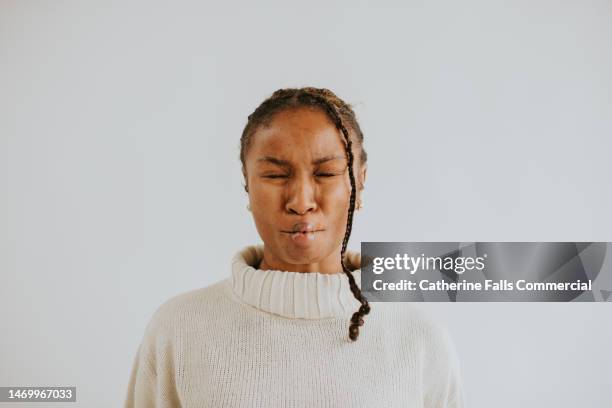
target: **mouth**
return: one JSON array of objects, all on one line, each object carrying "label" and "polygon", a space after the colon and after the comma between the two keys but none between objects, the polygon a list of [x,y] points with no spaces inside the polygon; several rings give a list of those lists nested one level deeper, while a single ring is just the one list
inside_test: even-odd
[{"label": "mouth", "polygon": [[282,231],[280,232],[292,235],[296,234],[303,235],[312,234],[324,231],[326,231],[322,229],[320,230],[302,231]]},{"label": "mouth", "polygon": [[290,239],[293,244],[300,248],[305,249],[312,247],[319,239],[320,234],[324,229],[316,226],[312,223],[308,222],[299,222],[294,224],[290,230],[283,230],[282,232],[288,235]]},{"label": "mouth", "polygon": [[292,243],[298,247],[305,249],[312,247],[319,239],[319,234],[325,229],[317,228],[312,224],[307,223],[298,223],[293,226],[292,230],[287,231],[287,230],[281,231],[288,235]]},{"label": "mouth", "polygon": [[325,230],[315,230],[313,231],[298,231],[294,232],[290,231],[283,231],[283,233],[286,233],[293,236],[294,235],[312,235],[312,234],[324,231]]},{"label": "mouth", "polygon": [[282,230],[283,233],[294,234],[302,234],[304,235],[324,231],[324,229],[318,228],[318,229],[313,225],[315,224],[305,222],[301,222],[293,225],[291,230]]}]

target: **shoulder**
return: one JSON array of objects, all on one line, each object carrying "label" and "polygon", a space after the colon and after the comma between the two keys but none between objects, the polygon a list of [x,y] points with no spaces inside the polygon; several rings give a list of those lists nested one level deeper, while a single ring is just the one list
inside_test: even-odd
[{"label": "shoulder", "polygon": [[170,298],[161,304],[155,313],[162,318],[170,315],[175,318],[179,314],[186,311],[191,311],[198,308],[213,305],[225,296],[224,292],[228,283],[228,279],[223,280],[202,288],[192,290],[178,294]]},{"label": "shoulder", "polygon": [[441,358],[450,359],[455,353],[454,347],[450,333],[446,327],[436,318],[420,306],[405,302],[380,302],[373,305],[381,310],[385,324],[385,331],[389,330],[394,331],[398,342],[398,346],[410,347],[413,350],[419,350],[426,358]]},{"label": "shoulder", "polygon": [[[414,369],[418,371],[422,379],[424,388],[430,398],[437,398],[445,393],[438,388],[447,384],[454,398],[459,398],[460,388],[460,363],[457,352],[449,330],[436,318],[420,305],[404,302],[381,302],[374,305],[379,307],[384,323],[383,327],[385,339],[389,339],[393,348],[401,357],[414,362]],[[453,407],[458,405],[448,405]]]},{"label": "shoulder", "polygon": [[400,336],[408,347],[412,343],[412,350],[416,353],[418,362],[415,366],[421,378],[424,406],[431,407],[439,407],[460,408],[464,407],[464,399],[460,361],[449,331],[445,325],[426,310],[425,305],[406,303],[403,308],[403,317],[400,318],[404,327]]},{"label": "shoulder", "polygon": [[431,381],[435,382],[438,377],[446,375],[451,372],[453,376],[458,375],[459,365],[458,355],[450,332],[446,326],[440,321],[419,305],[410,305],[412,310],[409,313],[409,321],[413,322],[413,331],[417,340],[423,361],[426,368],[424,372],[430,377]]},{"label": "shoulder", "polygon": [[155,310],[150,319],[145,330],[145,341],[151,341],[154,339],[157,343],[169,341],[181,331],[189,322],[204,318],[203,315],[209,316],[217,311],[223,308],[222,304],[226,298],[225,291],[228,284],[228,279],[225,279],[205,287],[181,293],[171,297],[165,301]]}]

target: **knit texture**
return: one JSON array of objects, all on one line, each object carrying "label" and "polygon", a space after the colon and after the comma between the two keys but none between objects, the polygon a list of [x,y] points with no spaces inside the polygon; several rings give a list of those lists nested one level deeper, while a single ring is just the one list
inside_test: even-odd
[{"label": "knit texture", "polygon": [[[373,302],[357,341],[353,342],[348,338],[349,318],[360,304],[351,294],[346,274],[304,273],[256,269],[263,254],[263,245],[252,245],[244,248],[233,257],[230,277],[212,285],[173,297],[161,305],[151,318],[135,357],[124,407],[380,407],[459,408],[464,406],[458,358],[447,331],[410,303]],[[360,286],[360,253],[347,251],[345,261]]]}]

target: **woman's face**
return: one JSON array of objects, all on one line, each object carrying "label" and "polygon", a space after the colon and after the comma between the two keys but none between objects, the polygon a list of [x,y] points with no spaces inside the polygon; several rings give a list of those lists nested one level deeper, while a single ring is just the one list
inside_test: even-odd
[{"label": "woman's face", "polygon": [[[251,209],[256,227],[264,243],[264,260],[275,269],[302,271],[322,270],[325,264],[337,268],[343,238],[345,233],[351,188],[343,135],[336,128],[326,114],[319,109],[303,107],[284,110],[274,115],[268,126],[263,126],[256,130],[245,159],[246,175]],[[365,182],[366,166],[361,166],[359,147],[353,142],[354,170],[358,198]]]}]

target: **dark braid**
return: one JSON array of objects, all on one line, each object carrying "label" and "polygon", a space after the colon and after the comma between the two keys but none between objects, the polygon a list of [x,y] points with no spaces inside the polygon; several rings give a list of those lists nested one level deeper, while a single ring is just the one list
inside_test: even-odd
[{"label": "dark braid", "polygon": [[[317,107],[324,111],[344,137],[346,149],[351,190],[346,230],[341,249],[341,264],[344,272],[348,277],[350,288],[354,296],[361,304],[360,308],[351,317],[349,329],[349,338],[354,341],[359,337],[359,327],[364,324],[363,317],[369,313],[371,308],[367,300],[363,295],[354,278],[352,273],[345,264],[345,254],[352,229],[352,225],[356,196],[356,188],[353,168],[354,158],[352,150],[352,143],[349,132],[342,121],[343,117],[353,130],[361,148],[361,157],[362,163],[366,162],[367,156],[363,147],[363,135],[351,107],[332,92],[326,89],[308,87],[297,89],[293,88],[277,90],[272,96],[266,99],[249,117],[241,138],[241,151],[240,156],[243,174],[246,180],[245,158],[247,150],[253,135],[259,126],[267,125],[274,114],[284,109],[303,106],[312,106]],[[245,183],[244,189],[248,192],[248,187]]]}]

